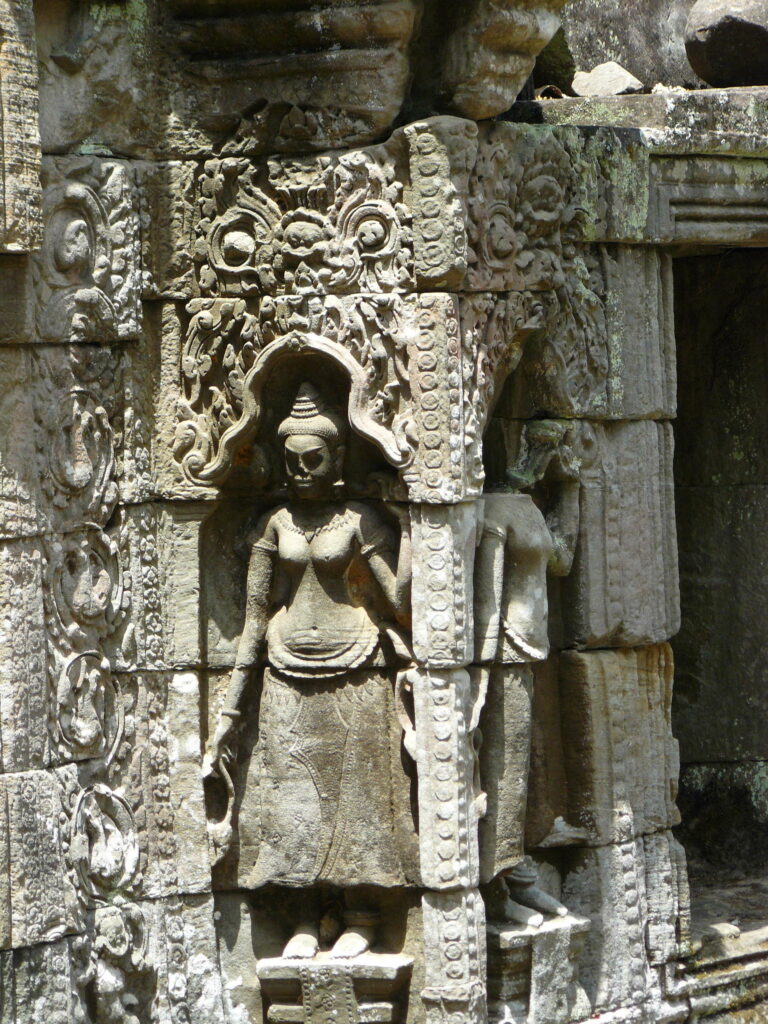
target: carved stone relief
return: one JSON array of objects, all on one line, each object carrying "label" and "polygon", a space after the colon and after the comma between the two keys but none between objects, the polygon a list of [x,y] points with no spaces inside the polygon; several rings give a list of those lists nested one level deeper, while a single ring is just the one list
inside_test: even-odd
[{"label": "carved stone relief", "polygon": [[128,164],[85,157],[48,158],[43,162],[44,212],[44,238],[42,251],[35,263],[35,292],[37,304],[37,330],[40,340],[48,342],[106,342],[138,338],[140,283],[138,221],[132,170]]},{"label": "carved stone relief", "polygon": [[[0,412],[8,425],[0,444],[0,1020],[15,1024],[278,1024],[385,1021],[395,1024],[570,1024],[598,1014],[656,1013],[667,995],[667,969],[685,946],[685,859],[674,840],[677,752],[669,727],[671,661],[665,642],[677,624],[670,426],[675,389],[668,257],[652,247],[648,205],[650,142],[622,131],[418,116],[429,109],[492,118],[508,108],[557,23],[558,3],[385,1],[256,5],[245,0],[148,0],[139,4],[38,5],[44,97],[43,234],[38,239],[34,204],[7,229],[9,250],[42,247],[6,270],[20,290],[1,319]],[[0,1],[0,13],[31,37],[30,5]],[[670,160],[662,176],[671,212],[687,186]]]}]

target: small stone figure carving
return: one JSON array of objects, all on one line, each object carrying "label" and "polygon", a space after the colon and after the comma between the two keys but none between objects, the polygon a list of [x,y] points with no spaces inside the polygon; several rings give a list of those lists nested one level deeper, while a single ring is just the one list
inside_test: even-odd
[{"label": "small stone figure carving", "polygon": [[[248,575],[246,618],[224,708],[209,750],[206,771],[224,773],[233,755],[238,720],[257,711],[244,697],[252,669],[263,660],[257,742],[246,785],[258,790],[255,824],[241,805],[239,822],[241,865],[252,833],[257,856],[247,884],[254,887],[270,883],[302,887],[322,882],[355,889],[360,907],[348,905],[346,928],[331,949],[334,956],[352,957],[367,951],[373,939],[375,916],[365,902],[365,887],[402,885],[415,880],[415,835],[409,801],[410,781],[401,762],[401,734],[394,703],[393,667],[410,655],[404,631],[409,627],[410,545],[406,527],[399,546],[385,515],[372,504],[342,499],[346,424],[307,382],[300,387],[289,416],[279,425],[291,500],[262,517],[253,535]],[[316,921],[300,921],[284,955],[305,958],[314,956],[320,945]]]},{"label": "small stone figure carving", "polygon": [[[477,672],[488,675],[486,703],[480,718],[480,776],[488,797],[487,814],[480,824],[481,876],[485,883],[502,876],[507,886],[502,898],[504,916],[517,923],[538,927],[547,915],[566,916],[567,908],[537,886],[537,873],[531,861],[524,856],[523,843],[531,735],[532,663],[545,659],[548,652],[547,574],[567,575],[571,567],[579,523],[579,481],[564,423],[542,420],[527,428],[521,460],[506,477],[513,490],[486,494],[483,530],[476,560],[475,615]],[[543,512],[527,492],[543,481],[551,497]]]},{"label": "small stone figure carving", "polygon": [[94,913],[94,938],[90,949],[84,946],[79,951],[85,962],[78,978],[79,988],[92,990],[96,1024],[141,1024],[137,1012],[140,1003],[132,990],[137,976],[151,976],[152,972],[146,959],[145,923],[141,910],[135,906],[101,906]]}]

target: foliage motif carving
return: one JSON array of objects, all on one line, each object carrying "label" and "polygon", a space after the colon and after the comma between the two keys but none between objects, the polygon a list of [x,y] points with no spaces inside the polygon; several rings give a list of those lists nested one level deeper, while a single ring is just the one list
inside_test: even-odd
[{"label": "foliage motif carving", "polygon": [[43,492],[49,500],[51,524],[66,529],[79,526],[84,522],[104,523],[112,515],[117,499],[117,486],[115,482],[114,433],[113,429],[116,362],[114,355],[107,350],[97,349],[82,351],[72,347],[63,349],[48,349],[36,354],[34,360],[37,384],[34,397],[35,437]]},{"label": "foliage motif carving", "polygon": [[344,368],[351,378],[350,411],[352,422],[362,434],[377,442],[394,465],[406,465],[413,453],[413,428],[407,401],[410,393],[405,349],[407,309],[390,296],[356,296],[319,300],[299,295],[263,300],[258,314],[249,312],[243,300],[195,300],[188,306],[192,316],[183,355],[184,397],[179,404],[174,453],[191,480],[218,483],[229,470],[236,450],[254,435],[261,413],[260,393],[268,369],[284,354],[316,353],[329,356]]},{"label": "foliage motif carving", "polygon": [[52,342],[97,342],[126,340],[138,337],[140,284],[138,218],[130,170],[125,164],[86,157],[46,158],[43,165],[44,197],[44,239],[42,252],[35,263],[35,280],[38,309],[38,333],[41,340]]},{"label": "foliage motif carving", "polygon": [[390,164],[361,151],[335,158],[323,157],[310,161],[270,161],[265,165],[231,157],[207,162],[200,183],[201,196],[197,254],[201,289],[208,294],[252,296],[266,294],[402,290],[412,283],[412,244],[408,214],[402,200],[403,188]]}]

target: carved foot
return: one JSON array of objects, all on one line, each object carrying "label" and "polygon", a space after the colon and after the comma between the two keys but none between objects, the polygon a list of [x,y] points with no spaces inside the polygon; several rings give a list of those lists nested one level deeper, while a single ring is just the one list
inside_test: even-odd
[{"label": "carved foot", "polygon": [[283,957],[291,959],[311,959],[316,955],[319,949],[319,941],[317,928],[313,924],[303,923],[297,927],[292,937],[284,948]]},{"label": "carved foot", "polygon": [[374,927],[369,925],[355,925],[347,928],[337,940],[331,950],[331,956],[336,958],[351,959],[361,955],[369,951],[374,937]]},{"label": "carved foot", "polygon": [[534,911],[541,919],[536,926],[540,925],[543,920],[543,915],[567,916],[568,912],[567,908],[552,896],[534,886],[519,888],[510,886],[510,897],[508,903],[516,905],[529,912]]},{"label": "carved foot", "polygon": [[505,879],[508,890],[508,894],[505,906],[505,913],[510,920],[533,927],[539,927],[543,924],[545,916],[567,916],[568,910],[561,902],[536,886],[537,878],[536,872],[530,862],[522,862]]}]

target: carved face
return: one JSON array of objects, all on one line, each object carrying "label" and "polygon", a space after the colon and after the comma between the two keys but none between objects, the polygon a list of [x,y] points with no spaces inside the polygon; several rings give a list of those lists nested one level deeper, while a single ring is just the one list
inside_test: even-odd
[{"label": "carved face", "polygon": [[327,440],[313,435],[297,435],[287,437],[285,441],[286,468],[290,487],[297,497],[305,499],[328,498],[339,475],[340,446],[336,445],[331,446]]}]

